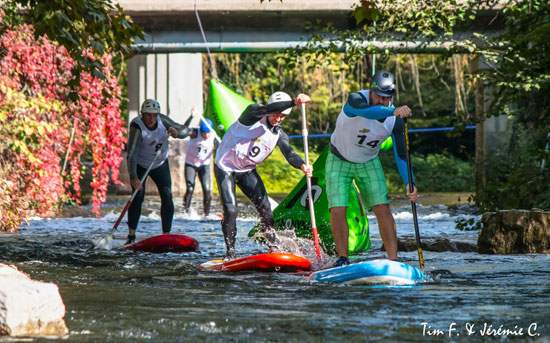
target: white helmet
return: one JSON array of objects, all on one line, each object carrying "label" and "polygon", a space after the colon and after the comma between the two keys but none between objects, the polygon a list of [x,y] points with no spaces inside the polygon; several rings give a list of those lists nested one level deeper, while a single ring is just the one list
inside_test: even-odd
[{"label": "white helmet", "polygon": [[146,99],[142,104],[141,109],[141,113],[151,113],[156,114],[160,113],[160,104],[157,100],[153,99]]},{"label": "white helmet", "polygon": [[[274,93],[269,97],[267,104],[270,104],[283,101],[290,101],[293,99],[287,93],[280,91],[278,91]],[[291,108],[290,107],[281,112],[281,113],[286,115],[290,114],[291,110]]]}]

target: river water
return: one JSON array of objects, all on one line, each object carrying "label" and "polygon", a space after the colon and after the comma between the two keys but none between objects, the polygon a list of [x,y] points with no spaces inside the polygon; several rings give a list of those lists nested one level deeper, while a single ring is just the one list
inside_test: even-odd
[{"label": "river water", "polygon": [[[310,282],[304,275],[254,272],[232,273],[198,271],[199,263],[224,255],[225,251],[220,223],[221,207],[215,202],[210,218],[203,218],[196,213],[182,214],[181,198],[176,198],[176,214],[172,233],[184,233],[200,241],[200,252],[180,254],[152,254],[113,250],[91,250],[93,239],[102,238],[111,228],[127,199],[109,199],[102,210],[101,218],[92,217],[88,208],[73,212],[65,217],[50,219],[34,218],[17,233],[0,234],[0,262],[14,264],[34,279],[57,283],[66,307],[65,320],[71,334],[64,342],[462,342],[550,342],[550,255],[482,255],[475,253],[438,252],[424,251],[426,271],[433,272],[434,280],[414,286],[353,286]],[[455,219],[475,217],[468,206],[422,205],[422,197],[418,209],[420,231],[423,238],[445,237],[452,241],[476,243],[478,232],[455,230]],[[237,248],[241,256],[267,252],[265,247],[249,240],[246,235],[258,220],[249,205],[241,205],[242,211],[238,220]],[[156,196],[147,196],[137,239],[160,234],[159,204]],[[413,217],[406,203],[396,201],[392,210],[396,218],[399,238],[414,237]],[[352,259],[356,261],[385,256],[379,249],[381,244],[375,216],[369,215],[373,249]],[[416,251],[398,253],[402,261],[418,266],[418,257]],[[114,247],[124,243],[126,227],[124,220],[115,236]],[[0,342],[53,342],[44,338],[14,339],[0,338]],[[313,261],[316,257],[310,243],[301,252]],[[330,264],[336,258],[324,256],[324,264]],[[192,199],[196,209],[200,199]]]}]

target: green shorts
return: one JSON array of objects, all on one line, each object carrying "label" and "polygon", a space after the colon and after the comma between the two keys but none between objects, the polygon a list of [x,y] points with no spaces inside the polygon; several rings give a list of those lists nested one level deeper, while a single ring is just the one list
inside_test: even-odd
[{"label": "green shorts", "polygon": [[344,161],[333,154],[329,152],[326,162],[325,169],[326,188],[328,200],[329,208],[336,207],[347,207],[350,190],[352,182],[354,179],[365,205],[370,209],[372,206],[380,204],[388,204],[386,180],[384,174],[380,161],[378,157],[364,163],[355,163]]}]

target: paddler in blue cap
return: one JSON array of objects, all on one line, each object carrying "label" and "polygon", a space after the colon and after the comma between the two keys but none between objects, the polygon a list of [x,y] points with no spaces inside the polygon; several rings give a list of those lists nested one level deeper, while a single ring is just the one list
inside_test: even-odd
[{"label": "paddler in blue cap", "polygon": [[[219,144],[213,128],[213,124],[211,120],[207,118],[201,118],[200,127],[192,129],[186,152],[184,174],[186,182],[186,192],[183,199],[184,212],[188,212],[190,206],[191,200],[195,185],[196,176],[198,175],[201,184],[203,196],[203,205],[204,215],[208,216],[210,211],[211,193],[210,184],[211,186],[211,162],[214,150]],[[191,110],[192,117],[199,115],[198,111],[194,106]]]}]

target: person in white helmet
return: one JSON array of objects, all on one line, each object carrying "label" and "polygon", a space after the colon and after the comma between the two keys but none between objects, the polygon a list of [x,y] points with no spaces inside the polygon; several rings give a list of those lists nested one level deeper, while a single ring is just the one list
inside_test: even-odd
[{"label": "person in white helmet", "polygon": [[130,125],[128,141],[128,170],[133,191],[139,190],[136,195],[128,210],[128,224],[129,232],[126,244],[135,243],[137,226],[141,215],[141,210],[145,192],[145,184],[140,181],[146,171],[153,162],[156,152],[162,147],[160,155],[154,162],[150,171],[149,176],[157,186],[161,200],[161,217],[163,234],[170,233],[174,214],[174,205],[172,196],[170,168],[168,160],[169,144],[162,145],[169,135],[175,138],[184,138],[190,135],[191,131],[186,124],[182,125],[174,121],[162,113],[159,102],[154,99],[146,99],[141,106],[141,115],[133,119]]},{"label": "person in white helmet", "polygon": [[227,252],[224,261],[236,259],[235,241],[236,237],[236,219],[238,211],[235,193],[235,184],[251,200],[260,216],[260,226],[271,251],[275,238],[273,226],[274,221],[267,193],[262,180],[255,167],[270,156],[277,145],[288,162],[308,176],[312,175],[313,167],[306,164],[301,157],[295,153],[289,143],[288,137],[279,125],[290,112],[292,107],[301,105],[310,101],[309,96],[300,93],[294,100],[286,93],[278,91],[271,95],[266,105],[260,104],[252,104],[247,107],[236,122],[225,133],[216,154],[214,169],[223,209],[222,229],[224,236]]},{"label": "person in white helmet", "polygon": [[380,146],[390,135],[394,142],[394,153],[398,169],[406,187],[406,191],[411,201],[417,201],[417,191],[413,181],[414,191],[410,193],[406,159],[406,150],[402,119],[413,115],[410,109],[407,105],[394,108],[392,100],[395,89],[395,80],[393,75],[386,71],[377,71],[373,77],[370,89],[351,93],[337,119],[335,129],[331,137],[330,152],[327,158],[325,172],[327,194],[330,212],[331,228],[339,257],[334,266],[336,267],[349,264],[348,251],[349,228],[346,214],[348,203],[348,197],[352,181],[356,183],[367,206],[372,209],[377,218],[380,234],[389,259],[397,259],[397,246],[396,225],[389,206],[385,177],[378,156]]}]

